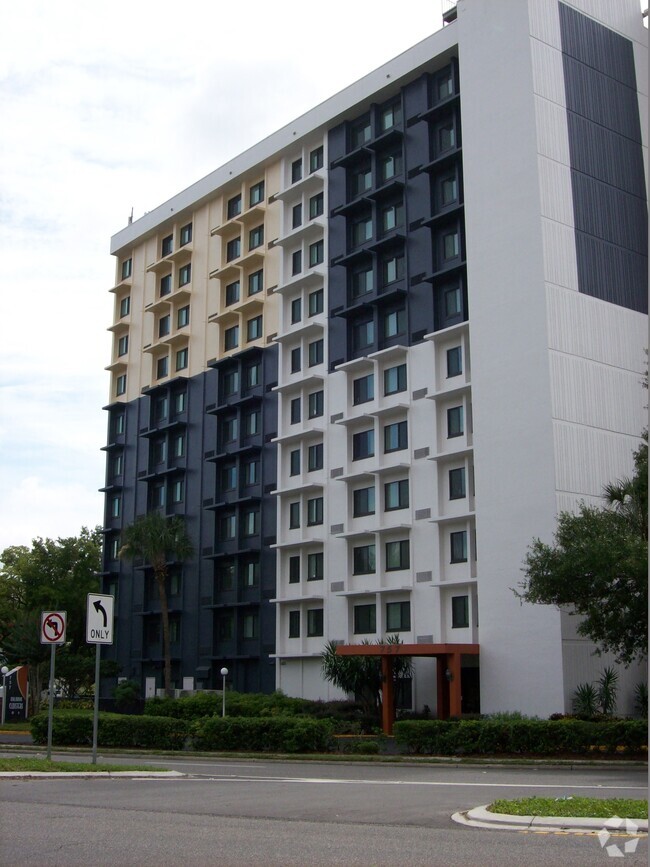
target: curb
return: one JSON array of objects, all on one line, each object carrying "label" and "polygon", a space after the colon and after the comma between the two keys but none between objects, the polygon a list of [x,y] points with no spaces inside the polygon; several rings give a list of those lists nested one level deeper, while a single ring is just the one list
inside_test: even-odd
[{"label": "curb", "polygon": [[[489,805],[484,805],[462,812],[458,812],[452,815],[452,820],[462,825],[498,830],[505,830],[576,833],[585,834],[596,834],[603,829],[608,819],[602,818],[527,816],[494,813],[488,809]],[[634,836],[648,833],[648,820],[634,819],[637,828]],[[618,830],[617,836],[621,835],[630,836]]]},{"label": "curb", "polygon": [[74,778],[91,779],[97,777],[138,778],[148,778],[185,777],[189,775],[176,771],[106,771],[88,772],[82,771],[78,772],[56,771],[16,771],[14,772],[0,772],[0,778],[26,779],[35,778]]}]

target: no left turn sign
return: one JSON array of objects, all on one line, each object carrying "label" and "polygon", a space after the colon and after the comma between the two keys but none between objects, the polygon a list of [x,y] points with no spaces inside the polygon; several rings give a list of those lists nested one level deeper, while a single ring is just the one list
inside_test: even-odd
[{"label": "no left turn sign", "polygon": [[66,611],[55,611],[53,612],[42,612],[41,619],[41,624],[40,643],[52,645],[65,643],[66,623]]}]

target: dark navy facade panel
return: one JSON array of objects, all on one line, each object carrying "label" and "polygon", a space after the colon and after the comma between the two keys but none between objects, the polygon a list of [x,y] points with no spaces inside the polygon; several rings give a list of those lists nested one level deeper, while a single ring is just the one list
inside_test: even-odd
[{"label": "dark navy facade panel", "polygon": [[571,166],[579,289],[583,293],[647,314],[648,221],[642,146],[633,47],[629,40],[563,4],[559,4]]}]

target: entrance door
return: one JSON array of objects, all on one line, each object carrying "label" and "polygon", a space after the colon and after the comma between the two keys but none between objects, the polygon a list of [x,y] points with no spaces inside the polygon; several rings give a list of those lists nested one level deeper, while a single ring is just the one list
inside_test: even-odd
[{"label": "entrance door", "polygon": [[156,694],[156,677],[145,677],[145,699],[154,698]]}]

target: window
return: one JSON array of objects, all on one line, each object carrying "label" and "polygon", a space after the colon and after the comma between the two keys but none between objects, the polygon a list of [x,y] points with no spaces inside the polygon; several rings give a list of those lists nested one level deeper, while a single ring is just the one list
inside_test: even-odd
[{"label": "window", "polygon": [[173,235],[169,235],[162,239],[161,246],[161,252],[163,257],[168,255],[172,253],[173,249]]},{"label": "window", "polygon": [[302,159],[299,159],[292,162],[291,167],[291,182],[295,183],[302,179]]},{"label": "window", "polygon": [[264,198],[264,181],[261,181],[254,185],[250,188],[249,199],[249,203],[250,207],[252,207],[263,202]]},{"label": "window", "polygon": [[172,439],[172,453],[173,457],[178,458],[182,458],[185,454],[185,434],[176,434]]},{"label": "window", "polygon": [[119,314],[120,318],[126,317],[130,312],[130,296],[126,296],[120,300]]},{"label": "window", "polygon": [[244,436],[253,436],[259,434],[261,429],[261,412],[258,410],[253,410],[246,413],[244,416],[243,422]]},{"label": "window", "polygon": [[382,260],[381,265],[382,287],[403,278],[404,274],[404,260],[403,255],[394,254]]},{"label": "window", "polygon": [[375,553],[375,545],[372,544],[353,548],[353,574],[367,574],[374,573],[376,568]]},{"label": "window", "polygon": [[177,415],[185,412],[186,404],[187,393],[184,389],[183,391],[179,391],[174,394],[174,413]]},{"label": "window", "polygon": [[410,624],[410,603],[407,601],[403,602],[392,602],[386,603],[386,630],[390,632],[401,631],[409,631],[411,627]]},{"label": "window", "polygon": [[360,297],[373,291],[374,287],[374,280],[372,266],[371,264],[367,264],[353,271],[351,275],[351,295],[353,299]]},{"label": "window", "polygon": [[300,422],[301,418],[301,398],[299,397],[291,400],[290,405],[290,423],[293,424]]},{"label": "window", "polygon": [[289,627],[288,638],[296,638],[300,637],[300,610],[289,610]]},{"label": "window", "polygon": [[168,376],[169,368],[169,360],[167,355],[158,359],[156,365],[156,378],[160,379]]},{"label": "window", "polygon": [[240,214],[242,209],[242,198],[241,194],[237,194],[228,201],[227,208],[227,215],[228,219],[232,219]]},{"label": "window", "polygon": [[259,475],[260,463],[258,459],[254,459],[243,462],[241,469],[244,486],[251,486],[259,483]]},{"label": "window", "polygon": [[353,323],[352,328],[352,341],[354,351],[359,352],[368,349],[374,345],[374,322],[371,318],[363,321]]},{"label": "window", "polygon": [[380,118],[380,131],[385,132],[401,122],[401,106],[399,102],[395,102],[381,111]]},{"label": "window", "polygon": [[240,281],[238,280],[226,285],[225,294],[225,301],[227,307],[239,301],[240,297]]},{"label": "window", "polygon": [[235,490],[237,486],[237,470],[236,465],[230,464],[222,467],[220,474],[221,484],[221,491],[224,492]]},{"label": "window", "polygon": [[323,289],[319,289],[310,293],[308,297],[308,314],[310,317],[323,312],[324,306],[324,294]]},{"label": "window", "polygon": [[467,531],[450,532],[450,543],[451,557],[450,562],[453,563],[467,562]]},{"label": "window", "polygon": [[125,415],[122,411],[114,416],[113,421],[113,432],[114,436],[119,436],[124,434],[125,430]]},{"label": "window", "polygon": [[170,315],[169,314],[160,317],[158,325],[158,335],[160,339],[170,333]]},{"label": "window", "polygon": [[353,404],[355,405],[367,402],[374,399],[374,374],[368,374],[368,375],[358,378],[353,381]]},{"label": "window", "polygon": [[121,476],[123,472],[123,456],[121,453],[116,455],[113,459],[112,464],[112,473],[113,477]]},{"label": "window", "polygon": [[159,292],[161,298],[172,292],[171,274],[162,277],[160,281],[160,288]]},{"label": "window", "polygon": [[111,517],[116,518],[120,516],[121,510],[121,497],[118,495],[116,495],[111,498],[110,507],[110,511]]},{"label": "window", "polygon": [[298,228],[302,223],[302,205],[303,204],[299,203],[292,207],[292,228]]},{"label": "window", "polygon": [[451,438],[464,435],[464,419],[463,406],[458,406],[447,409],[447,437]]},{"label": "window", "polygon": [[465,468],[461,467],[449,470],[449,500],[466,498],[466,483]]},{"label": "window", "polygon": [[178,309],[177,314],[177,328],[185,327],[189,325],[189,321],[190,309],[189,305],[187,305]]},{"label": "window", "polygon": [[445,315],[448,320],[457,319],[462,313],[462,298],[460,286],[452,286],[454,287],[449,287],[444,290],[444,299]]},{"label": "window", "polygon": [[441,207],[447,207],[457,202],[458,200],[458,184],[456,175],[454,174],[442,178],[439,185],[439,197]]},{"label": "window", "polygon": [[441,101],[453,95],[453,80],[451,68],[449,66],[438,75],[435,81],[435,95],[437,101]]},{"label": "window", "polygon": [[216,575],[218,587],[221,591],[231,591],[234,587],[234,581],[236,569],[234,560],[228,560],[217,566]]},{"label": "window", "polygon": [[291,373],[295,373],[300,371],[301,367],[301,348],[297,347],[291,350],[290,359],[290,367]]},{"label": "window", "polygon": [[309,170],[311,174],[324,166],[324,151],[323,146],[320,146],[309,153]]},{"label": "window", "polygon": [[389,571],[408,569],[410,564],[409,544],[409,540],[400,540],[402,541],[387,542],[385,546],[386,570]]},{"label": "window", "polygon": [[399,309],[386,312],[383,316],[383,335],[384,339],[392,338],[404,334],[406,330],[406,311],[404,307]]},{"label": "window", "polygon": [[300,527],[300,502],[293,502],[289,504],[289,529],[295,529]]},{"label": "window", "polygon": [[404,218],[404,210],[403,205],[400,201],[399,203],[393,203],[382,208],[380,214],[382,234],[385,234],[402,226]]},{"label": "window", "polygon": [[261,379],[261,364],[257,361],[256,363],[250,364],[245,367],[245,381],[246,389],[250,389],[260,385]]},{"label": "window", "polygon": [[460,255],[460,238],[458,230],[456,229],[451,232],[444,234],[442,240],[443,257],[445,261],[456,258]]},{"label": "window", "polygon": [[409,483],[407,479],[386,483],[384,486],[384,507],[386,511],[408,508],[409,504]]},{"label": "window", "polygon": [[373,226],[371,214],[365,214],[358,218],[351,223],[351,229],[350,238],[352,247],[357,247],[372,239],[373,233]]},{"label": "window", "polygon": [[293,555],[289,557],[289,583],[299,583],[300,579],[300,555]]},{"label": "window", "polygon": [[262,245],[264,241],[264,226],[260,225],[250,230],[249,235],[249,250],[252,250]]},{"label": "window", "polygon": [[180,246],[184,246],[191,242],[192,238],[192,225],[191,223],[184,226],[180,229],[180,241],[179,239]]},{"label": "window", "polygon": [[237,368],[235,368],[222,372],[222,388],[224,397],[232,396],[239,391],[239,372]]},{"label": "window", "polygon": [[308,396],[308,417],[310,419],[322,416],[324,412],[324,393],[322,390],[310,393]]},{"label": "window", "polygon": [[263,318],[261,314],[247,321],[247,340],[248,342],[262,338],[263,326]]},{"label": "window", "polygon": [[467,595],[462,596],[455,596],[451,598],[452,612],[452,628],[465,628],[469,627],[469,599]]},{"label": "window", "polygon": [[323,338],[309,343],[308,348],[308,363],[310,367],[314,366],[323,362],[323,353],[324,343]]},{"label": "window", "polygon": [[307,559],[307,581],[323,580],[324,574],[324,557],[322,552],[309,553]]},{"label": "window", "polygon": [[118,357],[121,356],[126,355],[128,351],[128,339],[129,341],[128,335],[124,335],[118,339]]},{"label": "window", "polygon": [[251,296],[262,292],[263,288],[263,270],[261,269],[250,274],[248,278],[248,295]]},{"label": "window", "polygon": [[188,368],[188,348],[184,348],[176,351],[176,358],[175,367],[176,371]]},{"label": "window", "polygon": [[290,475],[293,476],[300,474],[301,460],[301,452],[299,448],[294,450],[290,451],[289,457],[290,469]]},{"label": "window", "polygon": [[119,551],[121,546],[119,537],[110,540],[109,551],[109,556],[111,560],[117,560],[119,556]]},{"label": "window", "polygon": [[258,635],[258,615],[255,613],[243,614],[242,625],[242,638],[248,640],[257,639]]},{"label": "window", "polygon": [[323,608],[317,609],[307,609],[307,635],[310,637],[316,637],[323,636],[323,626],[324,622],[323,613]]},{"label": "window", "polygon": [[308,526],[318,525],[323,523],[323,497],[315,497],[307,500],[307,522]]},{"label": "window", "polygon": [[241,535],[245,537],[255,536],[258,532],[259,516],[259,511],[256,509],[251,509],[243,512],[241,519]]},{"label": "window", "polygon": [[236,538],[236,518],[234,514],[232,514],[221,517],[219,524],[220,529],[219,534],[221,540],[232,540]]},{"label": "window", "polygon": [[368,634],[376,632],[376,608],[375,604],[365,604],[363,605],[355,605],[353,610],[354,630],[354,634]]},{"label": "window", "polygon": [[180,642],[181,638],[181,623],[179,617],[174,617],[169,619],[169,637],[170,643],[174,644]]},{"label": "window", "polygon": [[217,632],[219,640],[224,641],[232,641],[234,629],[233,630],[234,621],[233,612],[227,612],[218,615],[217,624]]},{"label": "window", "polygon": [[324,258],[324,240],[319,240],[309,246],[309,266],[313,267],[323,262]]},{"label": "window", "polygon": [[313,445],[309,446],[308,453],[308,471],[310,472],[322,469],[324,457],[323,452],[323,443],[318,443]]},{"label": "window", "polygon": [[351,194],[353,197],[361,195],[372,188],[372,172],[369,164],[356,168],[352,171],[351,178]]},{"label": "window", "polygon": [[152,508],[161,508],[165,506],[166,498],[166,492],[164,483],[161,482],[154,485],[151,491],[151,504]]},{"label": "window", "polygon": [[373,485],[369,487],[357,489],[353,491],[353,517],[360,517],[375,514],[375,489]]},{"label": "window", "polygon": [[132,258],[128,258],[122,262],[121,267],[121,279],[125,280],[132,276]]},{"label": "window", "polygon": [[451,149],[455,148],[456,144],[455,128],[453,118],[440,124],[437,129],[437,141],[438,153],[442,153]]},{"label": "window", "polygon": [[402,172],[402,156],[400,152],[394,152],[385,155],[380,158],[380,178],[381,182],[385,182],[394,178]]},{"label": "window", "polygon": [[179,279],[178,283],[179,287],[189,284],[191,280],[191,263],[186,265],[185,265],[179,269]]},{"label": "window", "polygon": [[302,272],[302,250],[297,250],[292,253],[292,275],[296,275]]},{"label": "window", "polygon": [[371,139],[371,128],[369,116],[366,116],[352,125],[350,132],[350,145],[352,149],[360,147]]},{"label": "window", "polygon": [[408,430],[406,421],[402,421],[384,426],[384,452],[386,453],[406,449],[408,446]]},{"label": "window", "polygon": [[172,482],[171,487],[171,499],[172,503],[177,504],[183,502],[184,496],[184,479],[179,479]]},{"label": "window", "polygon": [[313,219],[324,214],[324,194],[321,192],[309,198],[309,219]]},{"label": "window", "polygon": [[353,460],[360,460],[374,455],[374,429],[364,430],[353,435],[352,444]]},{"label": "window", "polygon": [[224,335],[224,347],[225,351],[231,350],[235,348],[239,345],[239,326],[235,325],[225,330]]},{"label": "window", "polygon": [[294,298],[291,303],[291,323],[294,324],[301,321],[302,316],[302,298]]},{"label": "window", "polygon": [[260,565],[258,560],[248,560],[243,563],[242,566],[241,583],[244,588],[256,587],[259,583]]},{"label": "window", "polygon": [[166,441],[164,438],[153,441],[152,445],[151,458],[152,466],[155,467],[159,466],[165,462],[167,449],[166,446]]},{"label": "window", "polygon": [[447,350],[446,354],[447,376],[449,378],[462,374],[462,348],[459,346]]},{"label": "window", "polygon": [[224,444],[236,442],[238,435],[238,420],[236,416],[232,416],[232,417],[224,419],[222,426],[222,440]]},{"label": "window", "polygon": [[407,387],[407,369],[406,364],[401,364],[384,370],[384,394],[387,395],[405,391]]},{"label": "window", "polygon": [[241,238],[237,237],[227,242],[226,249],[226,259],[228,262],[233,260],[237,258],[241,255]]},{"label": "window", "polygon": [[157,398],[154,405],[154,415],[155,423],[159,423],[168,417],[168,400],[166,396],[162,396]]}]

